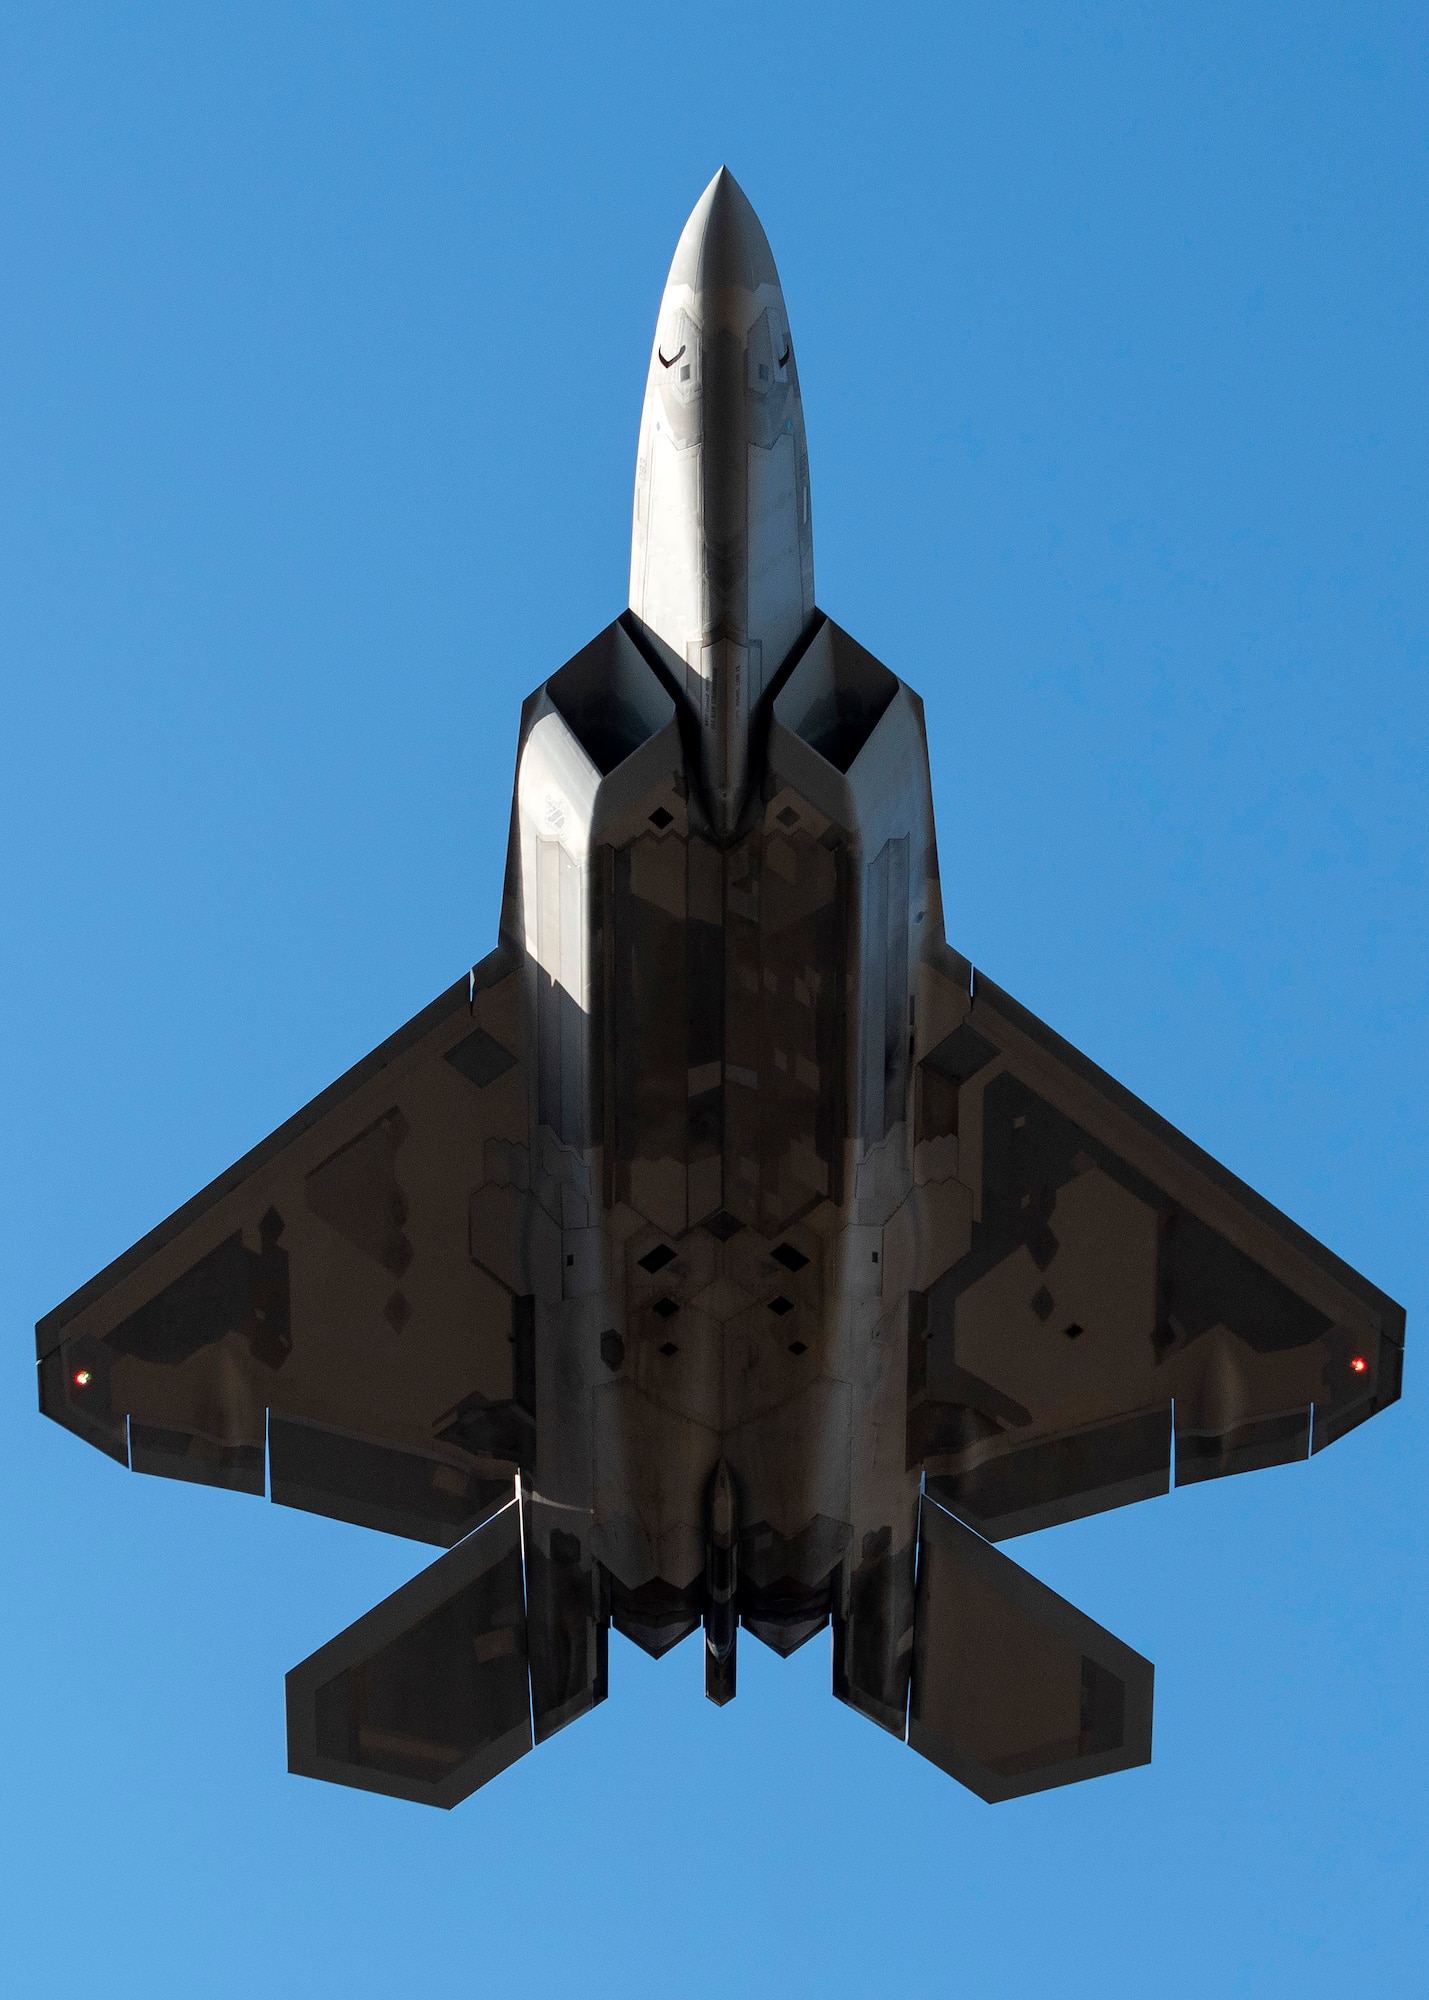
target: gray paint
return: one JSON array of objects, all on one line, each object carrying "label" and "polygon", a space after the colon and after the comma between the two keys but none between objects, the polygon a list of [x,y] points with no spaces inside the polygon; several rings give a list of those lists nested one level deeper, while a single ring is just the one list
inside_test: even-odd
[{"label": "gray paint", "polygon": [[[1305,1457],[1398,1397],[1404,1313],[981,976],[946,942],[921,701],[814,605],[802,417],[778,278],[749,204],[722,174],[690,220],[663,300],[642,429],[629,611],[599,634],[523,705],[498,948],[397,1035],[37,1327],[41,1410],[133,1470],[263,1493],[265,1441],[273,1500],[455,1548],[289,1680],[294,1769],[446,1804],[605,1697],[610,1625],[658,1656],[704,1626],[705,1691],[721,1705],[736,1691],[736,1625],[784,1655],[830,1628],[834,1693],[990,1798],[1124,1767],[1149,1749],[1150,1669],[989,1548],[997,1540],[1167,1492],[1175,1428],[1178,1485]],[[1025,1711],[1083,1718],[1046,1738],[992,1749],[959,1735],[958,1713],[1008,1650],[1026,1671]],[[396,1740],[446,1730],[456,1762],[424,1779]],[[367,1673],[391,1755],[361,1745]],[[464,1710],[431,1684],[451,1668]],[[520,1505],[487,1518],[519,1479]]]}]

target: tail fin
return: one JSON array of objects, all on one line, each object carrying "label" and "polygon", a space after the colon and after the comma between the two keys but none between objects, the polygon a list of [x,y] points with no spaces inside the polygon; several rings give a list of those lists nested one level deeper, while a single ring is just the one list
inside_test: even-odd
[{"label": "tail fin", "polygon": [[1153,1666],[925,1496],[921,1516],[908,1739],[910,1746],[991,1803],[1145,1764],[1151,1760]]},{"label": "tail fin", "polygon": [[583,1515],[572,1517],[528,1494],[520,1495],[423,1572],[295,1668],[287,1676],[289,1771],[448,1809],[605,1695],[605,1622],[600,1619]]}]

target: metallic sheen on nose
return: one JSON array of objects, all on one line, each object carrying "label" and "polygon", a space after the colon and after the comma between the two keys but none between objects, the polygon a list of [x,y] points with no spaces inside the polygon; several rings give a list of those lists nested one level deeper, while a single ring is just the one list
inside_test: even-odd
[{"label": "metallic sheen on nose", "polygon": [[633,522],[630,605],[663,649],[701,724],[703,780],[711,817],[721,834],[734,833],[748,786],[750,726],[762,696],[814,612],[813,558],[804,418],[782,289],[763,227],[733,176],[723,167],[703,193],[680,236],[661,302],[642,415]]}]

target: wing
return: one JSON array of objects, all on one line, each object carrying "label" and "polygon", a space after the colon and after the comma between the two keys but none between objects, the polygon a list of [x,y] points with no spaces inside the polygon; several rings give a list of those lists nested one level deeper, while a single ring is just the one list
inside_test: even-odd
[{"label": "wing", "polygon": [[235,1166],[38,1324],[41,1410],[133,1469],[263,1494],[267,1442],[274,1500],[447,1546],[509,1497],[516,1468],[530,1465],[534,1440],[532,1216],[540,1207],[524,1193],[528,1119],[523,966],[503,946]]},{"label": "wing", "polygon": [[955,1152],[957,1177],[972,1196],[972,1227],[959,1258],[911,1302],[908,1462],[924,1464],[930,1492],[994,1541],[1168,1490],[1174,1441],[1176,1484],[1279,1464],[1324,1447],[1399,1397],[1405,1317],[1401,1308],[1271,1206],[978,973],[957,1025],[918,1064],[919,1143]]}]

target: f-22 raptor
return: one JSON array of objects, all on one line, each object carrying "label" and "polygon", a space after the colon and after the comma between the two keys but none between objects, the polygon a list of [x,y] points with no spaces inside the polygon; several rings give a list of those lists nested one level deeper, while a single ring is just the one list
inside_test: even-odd
[{"label": "f-22 raptor", "polygon": [[400,1031],[38,1325],[42,1411],[132,1470],[220,1486],[441,1546],[448,1553],[288,1675],[288,1760],[294,1772],[449,1807],[606,1697],[609,1627],[659,1656],[702,1627],[706,1694],[733,1697],[739,1628],[786,1656],[831,1625],[833,1693],[991,1802],[1149,1761],[1152,1666],[1009,1560],[998,1541],[1163,1493],[1176,1486],[1307,1458],[1398,1398],[1404,1311],[1044,1026],[946,943],[921,700],[816,606],[805,424],[791,330],[767,237],[733,177],[721,170],[684,226],[658,312],[637,452],[629,607],[524,703],[498,946]]}]

